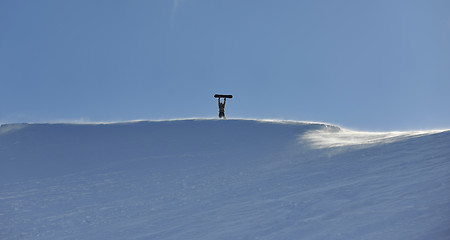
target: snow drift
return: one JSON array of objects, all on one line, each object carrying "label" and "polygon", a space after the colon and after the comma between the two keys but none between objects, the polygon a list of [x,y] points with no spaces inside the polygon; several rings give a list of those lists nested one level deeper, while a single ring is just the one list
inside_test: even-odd
[{"label": "snow drift", "polygon": [[449,239],[450,233],[450,131],[372,133],[356,132],[321,123],[239,120],[177,120],[173,121],[148,121],[108,124],[13,124],[0,126],[0,239]]}]

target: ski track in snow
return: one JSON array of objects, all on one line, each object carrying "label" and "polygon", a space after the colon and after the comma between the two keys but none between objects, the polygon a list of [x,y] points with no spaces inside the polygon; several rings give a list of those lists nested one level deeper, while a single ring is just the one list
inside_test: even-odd
[{"label": "ski track in snow", "polygon": [[356,132],[320,123],[235,120],[179,120],[175,121],[139,122],[94,125],[56,124],[8,125],[0,127],[0,239],[330,239],[449,239],[450,233],[450,131],[372,133]]}]

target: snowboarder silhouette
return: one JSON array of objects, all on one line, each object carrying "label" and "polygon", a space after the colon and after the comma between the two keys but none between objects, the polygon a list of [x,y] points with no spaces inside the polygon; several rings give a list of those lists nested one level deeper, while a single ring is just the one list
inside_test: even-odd
[{"label": "snowboarder silhouette", "polygon": [[226,118],[225,115],[225,109],[226,99],[225,97],[223,103],[221,103],[221,99],[219,96],[218,100],[219,112],[219,118]]},{"label": "snowboarder silhouette", "polygon": [[[230,95],[226,95],[216,94],[213,96],[216,98],[218,98],[219,114],[219,118],[223,118],[226,119],[225,114],[225,108],[226,100],[227,98],[231,98],[234,96]],[[221,98],[224,98],[223,103],[221,102]]]}]

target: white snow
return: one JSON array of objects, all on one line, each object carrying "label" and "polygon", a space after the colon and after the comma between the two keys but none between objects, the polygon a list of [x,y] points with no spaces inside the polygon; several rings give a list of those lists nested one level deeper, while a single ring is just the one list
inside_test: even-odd
[{"label": "white snow", "polygon": [[0,126],[0,239],[278,239],[450,239],[450,130],[380,133],[351,131],[327,124],[288,121],[226,120],[191,120],[145,121],[104,124],[13,124]]},{"label": "white snow", "polygon": [[406,132],[395,131],[393,132],[370,132],[354,131],[346,129],[326,127],[322,129],[310,131],[302,135],[300,139],[309,141],[312,146],[316,148],[328,148],[333,147],[354,146],[378,144],[390,143],[405,140],[408,138],[412,138],[435,134],[447,131],[447,130],[412,131]]}]

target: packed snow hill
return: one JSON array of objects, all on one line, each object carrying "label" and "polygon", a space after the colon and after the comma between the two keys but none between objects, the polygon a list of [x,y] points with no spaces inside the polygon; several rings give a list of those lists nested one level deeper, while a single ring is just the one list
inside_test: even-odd
[{"label": "packed snow hill", "polygon": [[0,240],[27,239],[197,239],[275,239],[369,239],[450,240],[450,131],[396,132],[356,132],[321,123],[244,120],[176,120],[172,121],[145,121],[109,124],[8,124],[0,127]]}]

